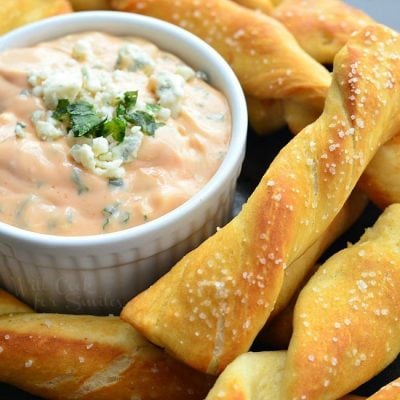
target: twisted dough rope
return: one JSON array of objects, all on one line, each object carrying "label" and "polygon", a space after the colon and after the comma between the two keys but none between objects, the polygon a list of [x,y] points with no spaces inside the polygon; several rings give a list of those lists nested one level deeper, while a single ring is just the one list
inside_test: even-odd
[{"label": "twisted dough rope", "polygon": [[[268,14],[278,20],[292,33],[303,49],[315,59],[322,63],[331,63],[334,56],[346,42],[352,33],[373,22],[371,18],[361,11],[339,0],[284,0]],[[360,181],[360,186],[374,203],[383,209],[390,204],[400,202],[400,137],[395,137],[382,147],[364,173]],[[272,109],[269,103],[265,104],[257,99],[250,99],[248,103],[249,107],[249,118],[255,131],[262,134],[275,131],[286,122],[292,131],[296,133],[304,126],[317,117],[318,111],[314,108],[307,108],[304,104],[300,106],[296,103],[288,102],[284,105],[274,104]],[[234,0],[252,8],[261,9],[255,0],[250,3],[245,0]]]},{"label": "twisted dough rope", "polygon": [[[371,18],[361,11],[339,0],[283,0],[269,15],[278,20],[292,33],[303,49],[315,59],[322,63],[331,63],[334,56],[346,42],[352,33],[373,22]],[[365,171],[360,181],[360,186],[377,206],[383,209],[390,204],[400,202],[400,136],[396,136],[389,142],[382,147]],[[311,121],[317,117],[318,110],[291,102],[282,106],[274,104],[274,108],[269,112],[270,104],[264,104],[258,100],[252,99],[248,101],[249,109],[249,118],[255,131],[262,134],[275,131],[279,127],[283,126],[285,121],[293,132],[298,132]],[[250,3],[245,0],[247,7],[261,9],[255,0]],[[234,0],[239,3],[243,3],[243,0]],[[263,8],[263,12],[269,12]],[[280,106],[281,110],[276,110]],[[273,123],[268,122],[272,119]]]},{"label": "twisted dough rope", "polygon": [[[400,250],[399,246],[400,232],[400,203],[387,208],[372,228],[365,233],[358,243],[332,256],[313,276],[302,291],[296,305],[294,318],[295,330],[288,351],[247,353],[238,357],[222,371],[206,400],[229,400],[236,397],[244,400],[283,399],[334,400],[357,388],[386,367],[396,357],[400,350],[399,336],[400,332]],[[400,394],[400,384],[395,383],[381,391],[382,397],[376,393],[376,398],[386,398],[383,394],[394,393]]]},{"label": "twisted dough rope", "polygon": [[[241,355],[228,365],[218,378],[213,387],[208,394],[205,400],[230,400],[234,399],[247,400],[277,400],[279,397],[279,392],[283,374],[287,353],[286,351],[274,351],[272,352],[249,352]],[[346,395],[339,400],[360,400],[365,398],[363,397],[350,395]],[[387,400],[397,400],[389,398]],[[384,400],[383,398],[378,400]]]},{"label": "twisted dough rope", "polygon": [[334,241],[354,224],[364,210],[367,203],[367,197],[361,192],[355,189],[330,225],[312,245],[294,262],[287,267],[285,271],[282,287],[276,300],[274,308],[266,324],[257,336],[256,341],[258,346],[269,349],[287,349],[292,332],[292,323],[293,309],[298,293],[311,276],[316,269],[316,264],[323,253]]},{"label": "twisted dough rope", "polygon": [[337,53],[347,42],[352,34],[376,22],[372,18],[360,10],[347,4],[343,1],[339,0],[283,0],[272,12],[270,15],[284,24],[287,29],[291,32],[304,50],[316,60],[323,64],[332,64],[334,58]]},{"label": "twisted dough rope", "polygon": [[[335,55],[342,48],[353,33],[374,22],[370,17],[361,11],[339,0],[284,0],[275,8],[269,10],[263,6],[264,2],[260,0],[234,0],[235,2],[263,12],[280,21],[293,35],[303,49],[319,63],[332,64]],[[305,104],[286,102],[281,105],[279,101],[271,107],[271,102],[265,103],[261,100],[249,98],[248,103],[250,124],[256,133],[263,135],[273,132],[287,124],[292,132],[296,133],[315,120],[321,114],[321,109]],[[277,110],[280,106],[281,110]]]},{"label": "twisted dough rope", "polygon": [[332,64],[334,58],[337,53],[346,43],[352,34],[361,29],[374,23],[374,20],[360,10],[347,4],[340,0],[282,0],[275,8],[270,2],[268,6],[265,6],[265,0],[234,0],[235,2],[243,5],[249,8],[261,11],[281,22],[293,35],[303,49],[317,61],[323,64]]},{"label": "twisted dough rope", "polygon": [[359,182],[360,187],[376,205],[382,209],[393,203],[400,203],[400,134],[399,134],[382,146],[374,158],[369,164]]},{"label": "twisted dough rope", "polygon": [[260,99],[290,100],[322,110],[323,105],[330,80],[330,75],[328,71],[304,52],[293,37],[284,26],[274,19],[238,5],[229,0],[178,0],[174,1],[164,0],[112,0],[112,6],[117,9],[145,14],[172,22],[192,32],[206,41],[218,51],[228,62],[236,73],[247,95]]},{"label": "twisted dough rope", "polygon": [[372,228],[366,231],[358,243],[332,256],[313,276],[302,291],[296,303],[293,321],[294,329],[288,350],[279,399],[333,400],[350,392],[373,377],[394,361],[400,352],[400,246],[400,203],[387,208]]},{"label": "twisted dough rope", "polygon": [[[145,400],[203,400],[215,379],[199,373],[176,361],[148,342],[131,327],[116,317],[103,317],[51,314],[35,314],[26,305],[0,289],[0,382],[6,382],[45,399],[124,400],[140,399]],[[3,315],[11,313],[15,315]]]},{"label": "twisted dough rope", "polygon": [[[258,333],[269,317],[282,287],[285,267],[291,264],[309,248],[327,228],[343,205],[367,164],[382,143],[386,141],[396,133],[400,122],[400,43],[397,34],[384,26],[374,25],[354,36],[335,59],[333,80],[322,116],[293,139],[282,149],[237,217],[176,264],[171,270],[152,286],[128,303],[121,314],[122,318],[133,325],[153,342],[168,349],[174,356],[199,370],[211,373],[218,373],[237,356],[247,351]],[[367,41],[371,33],[379,39],[373,42]]]},{"label": "twisted dough rope", "polygon": [[234,399],[247,400],[277,400],[279,396],[279,392],[283,374],[286,358],[286,351],[275,351],[273,352],[251,352],[245,353],[239,356],[231,363],[226,368],[220,375],[205,400],[230,400]]}]

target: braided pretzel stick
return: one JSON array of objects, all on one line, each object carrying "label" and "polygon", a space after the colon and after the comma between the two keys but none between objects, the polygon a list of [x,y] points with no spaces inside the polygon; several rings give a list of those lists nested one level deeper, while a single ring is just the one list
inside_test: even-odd
[{"label": "braided pretzel stick", "polygon": [[[304,50],[320,63],[331,63],[335,54],[346,42],[351,34],[374,21],[361,11],[354,8],[339,0],[302,0],[300,7],[298,0],[283,0],[269,15],[278,20],[291,32]],[[400,202],[400,182],[399,178],[400,170],[400,136],[396,136],[383,146],[368,166],[361,178],[359,185],[373,202],[383,209],[390,204]],[[292,102],[273,104],[256,99],[248,99],[249,118],[255,132],[262,134],[275,131],[286,122],[294,133],[299,132],[303,126],[316,117],[318,110]],[[246,2],[246,6],[261,9],[257,4],[258,0],[252,0],[251,4],[244,0],[234,0],[240,4]]]},{"label": "braided pretzel stick", "polygon": [[[400,204],[388,207],[372,228],[367,231],[358,243],[336,254],[326,261],[309,281],[301,293],[296,305],[294,317],[295,329],[288,351],[248,353],[239,356],[222,372],[206,400],[228,400],[236,397],[244,400],[269,399],[285,399],[334,400],[356,388],[378,373],[395,359],[400,350],[399,336],[400,332],[400,256],[398,243],[400,238]],[[387,388],[400,394],[400,385]]]},{"label": "braided pretzel stick", "polygon": [[181,0],[173,2],[166,0],[112,0],[112,6],[120,10],[144,14],[163,19],[181,26],[205,40],[219,52],[229,63],[237,75],[247,95],[262,100],[290,100],[322,110],[327,90],[331,79],[328,71],[304,52],[293,37],[284,26],[272,18],[241,6],[229,0]]},{"label": "braided pretzel stick", "polygon": [[361,29],[374,23],[373,19],[360,10],[347,4],[340,0],[297,0],[283,0],[275,8],[270,4],[265,8],[265,0],[233,0],[237,3],[245,6],[249,8],[261,11],[281,22],[293,35],[303,49],[317,61],[323,64],[331,64],[336,54],[346,43],[352,34]]},{"label": "braided pretzel stick", "polygon": [[[332,64],[335,55],[342,48],[353,33],[374,22],[370,17],[361,11],[339,0],[288,0],[284,0],[275,8],[266,9],[263,0],[233,0],[237,3],[263,12],[282,23],[293,35],[303,49],[319,63]],[[286,101],[281,106],[281,102],[274,102],[256,99],[248,98],[249,122],[255,132],[262,135],[274,132],[287,124],[292,132],[296,133],[318,118],[322,110],[306,104],[300,104]]]},{"label": "braided pretzel stick", "polygon": [[[335,54],[347,41],[351,34],[374,21],[361,11],[338,0],[302,0],[300,7],[298,0],[283,0],[269,15],[280,21],[295,37],[303,49],[319,62],[331,63]],[[400,137],[396,136],[383,146],[366,169],[360,181],[360,187],[367,193],[369,198],[382,209],[390,204],[400,202],[400,182],[399,178],[400,168]],[[251,98],[248,101],[250,122],[255,131],[262,134],[275,131],[286,122],[295,134],[310,121],[318,115],[318,110],[294,102],[276,103]],[[249,7],[261,9],[255,0],[249,3],[245,0],[234,0],[238,3],[244,4]],[[374,40],[373,35],[369,40]]]},{"label": "braided pretzel stick", "polygon": [[[287,351],[266,351],[262,352],[251,352],[245,353],[239,356],[231,363],[226,368],[219,376],[213,387],[208,394],[205,400],[230,400],[234,399],[247,400],[277,400],[279,397],[279,393],[287,355]],[[339,400],[361,400],[366,398],[353,395],[346,395]],[[394,398],[381,398],[378,400],[397,400]]]},{"label": "braided pretzel stick", "polygon": [[[343,205],[367,164],[382,143],[394,135],[400,122],[400,94],[398,86],[400,82],[400,45],[397,33],[379,25],[367,28],[379,39],[368,45],[365,40],[366,31],[362,31],[351,39],[347,45],[337,56],[334,65],[334,77],[322,116],[293,139],[282,149],[237,217],[176,264],[174,268],[148,289],[129,302],[122,312],[122,318],[132,324],[153,342],[168,349],[173,355],[197,369],[211,373],[218,373],[238,355],[248,350],[258,332],[268,319],[282,287],[285,267],[300,257],[326,229]],[[385,84],[389,78],[392,83],[391,88]]]},{"label": "braided pretzel stick", "polygon": [[0,382],[5,382],[47,399],[124,400],[140,399],[145,400],[202,400],[215,380],[211,377],[201,374],[176,361],[147,341],[130,326],[116,317],[100,317],[80,315],[36,314],[27,306],[3,290],[0,291]]},{"label": "braided pretzel stick", "polygon": [[387,208],[372,228],[366,231],[358,243],[332,256],[313,276],[302,291],[296,303],[293,321],[294,328],[288,351],[281,387],[280,399],[334,400],[357,388],[376,375],[397,358],[400,351],[400,254],[399,250],[400,228],[400,203]]}]

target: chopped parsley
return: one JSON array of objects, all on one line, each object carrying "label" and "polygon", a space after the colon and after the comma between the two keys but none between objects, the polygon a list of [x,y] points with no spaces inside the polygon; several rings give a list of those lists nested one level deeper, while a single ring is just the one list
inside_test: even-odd
[{"label": "chopped parsley", "polygon": [[125,120],[118,117],[117,117],[105,122],[103,126],[103,132],[102,136],[107,136],[111,135],[113,139],[119,143],[120,143],[124,140],[125,136],[125,132],[127,124],[126,124]]},{"label": "chopped parsley", "polygon": [[117,103],[114,118],[108,120],[101,117],[92,104],[83,100],[71,102],[67,99],[59,99],[56,108],[52,114],[53,118],[66,124],[68,129],[70,129],[75,137],[106,137],[111,136],[116,142],[121,143],[124,139],[128,123],[141,127],[142,133],[153,137],[157,129],[165,124],[156,122],[155,113],[160,110],[160,106],[147,104],[146,111],[137,110],[131,111],[137,103],[138,91],[127,91]]},{"label": "chopped parsley", "polygon": [[129,122],[137,126],[140,126],[143,133],[149,136],[154,136],[156,129],[164,125],[163,123],[156,122],[154,115],[151,114],[145,111],[137,110],[137,111],[125,115],[125,119]]}]

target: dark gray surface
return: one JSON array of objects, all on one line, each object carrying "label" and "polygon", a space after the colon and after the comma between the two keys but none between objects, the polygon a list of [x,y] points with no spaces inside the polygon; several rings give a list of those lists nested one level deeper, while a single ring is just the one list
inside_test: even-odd
[{"label": "dark gray surface", "polygon": [[[265,138],[254,137],[251,133],[249,136],[247,153],[242,173],[239,180],[236,196],[235,207],[236,212],[240,209],[241,205],[247,198],[258,182],[261,176],[275,155],[277,150],[283,146],[291,137],[289,133],[285,131],[271,137]],[[400,0],[347,0],[347,2],[364,10],[370,15],[380,22],[388,25],[395,29],[400,29]],[[358,223],[346,234],[339,240],[335,244],[325,255],[326,257],[341,248],[345,247],[348,241],[353,242],[357,241],[364,228],[373,224],[379,212],[373,205],[370,205]],[[400,357],[394,362],[388,368],[376,377],[358,389],[356,392],[362,395],[370,395],[385,384],[400,376]],[[0,384],[0,400],[32,400],[39,399],[7,385]]]}]

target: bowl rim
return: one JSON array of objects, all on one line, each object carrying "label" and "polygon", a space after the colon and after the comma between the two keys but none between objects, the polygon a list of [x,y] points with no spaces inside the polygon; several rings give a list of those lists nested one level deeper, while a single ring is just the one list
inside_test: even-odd
[{"label": "bowl rim", "polygon": [[[21,43],[28,46],[72,33],[97,30],[103,32],[111,32],[106,23],[134,24],[142,28],[155,29],[177,41],[185,42],[202,54],[210,58],[215,73],[230,83],[224,92],[230,107],[232,122],[231,140],[223,161],[211,179],[192,197],[176,208],[153,220],[137,226],[113,232],[90,235],[82,235],[66,236],[40,233],[19,228],[0,221],[0,237],[12,239],[21,243],[44,246],[49,249],[58,247],[69,248],[84,248],[105,245],[113,245],[145,239],[153,235],[155,231],[165,231],[185,216],[195,212],[202,203],[213,198],[219,190],[220,185],[228,179],[237,165],[243,162],[246,144],[248,121],[246,102],[243,90],[238,79],[230,66],[219,53],[204,41],[190,32],[168,22],[152,17],[125,12],[113,11],[82,11],[51,17],[24,25],[11,31],[0,37],[0,52],[13,48],[22,47]],[[44,39],[34,40],[30,37],[35,33]],[[126,32],[129,35],[141,37],[139,33]],[[64,23],[64,29],[59,28]],[[150,38],[159,46],[156,40]],[[167,51],[174,53],[173,49]],[[215,87],[219,85],[210,84]]]}]

